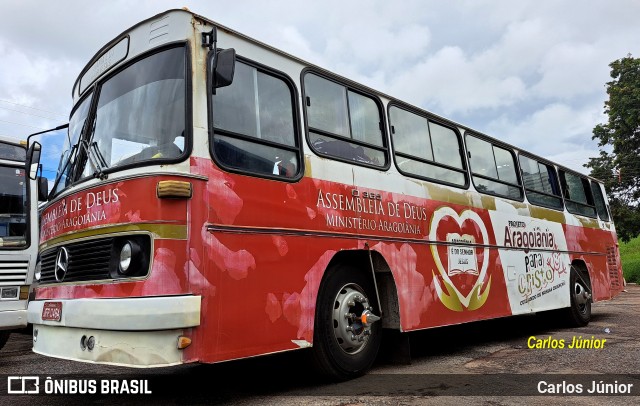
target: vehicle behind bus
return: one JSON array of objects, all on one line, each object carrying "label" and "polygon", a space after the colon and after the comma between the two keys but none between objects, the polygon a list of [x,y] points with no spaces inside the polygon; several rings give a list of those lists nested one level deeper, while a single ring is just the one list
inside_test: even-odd
[{"label": "vehicle behind bus", "polygon": [[33,281],[38,249],[38,228],[37,205],[38,201],[36,180],[29,178],[29,169],[27,165],[27,143],[7,137],[0,137],[0,349],[6,343],[11,330],[27,327],[27,304],[30,287]]}]

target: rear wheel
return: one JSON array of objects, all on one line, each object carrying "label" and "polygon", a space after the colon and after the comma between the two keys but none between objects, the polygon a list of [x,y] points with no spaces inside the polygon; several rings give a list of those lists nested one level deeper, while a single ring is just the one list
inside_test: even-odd
[{"label": "rear wheel", "polygon": [[319,290],[315,321],[313,353],[315,363],[322,374],[335,380],[347,380],[364,374],[373,364],[380,346],[382,329],[375,297],[375,292],[371,278],[354,268],[346,266],[339,266],[329,270]]},{"label": "rear wheel", "polygon": [[571,304],[569,308],[564,309],[564,315],[567,322],[572,326],[576,326],[578,327],[585,326],[590,322],[591,316],[591,300],[592,302],[591,288],[588,277],[581,273],[572,265],[570,273],[570,300]]}]

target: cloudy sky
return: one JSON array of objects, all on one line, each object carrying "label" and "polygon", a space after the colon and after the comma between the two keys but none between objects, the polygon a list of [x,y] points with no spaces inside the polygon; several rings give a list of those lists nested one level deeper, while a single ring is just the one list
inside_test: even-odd
[{"label": "cloudy sky", "polygon": [[[593,126],[607,119],[603,113],[610,62],[627,55],[640,56],[640,2],[635,0],[532,1],[482,0],[333,1],[276,0],[262,1],[170,1],[160,0],[70,1],[0,0],[0,134],[24,139],[30,133],[66,122],[71,108],[71,88],[79,72],[99,48],[131,25],[167,9],[186,6],[193,11],[323,67],[475,129],[586,173],[582,166],[590,156],[597,156],[597,144],[590,139]],[[60,151],[51,147],[48,154],[55,155]]]}]

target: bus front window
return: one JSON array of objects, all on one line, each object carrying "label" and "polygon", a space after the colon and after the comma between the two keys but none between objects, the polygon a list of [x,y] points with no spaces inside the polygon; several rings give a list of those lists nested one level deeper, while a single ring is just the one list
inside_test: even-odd
[{"label": "bus front window", "polygon": [[27,216],[26,177],[24,168],[20,168],[4,165],[0,167],[0,185],[2,185],[0,192],[0,247],[19,247],[26,246]]},{"label": "bus front window", "polygon": [[52,194],[55,195],[62,190],[72,182],[72,171],[76,156],[76,145],[78,141],[85,122],[87,118],[91,102],[91,94],[89,94],[78,106],[74,111],[69,122],[68,135],[65,140],[57,171],[56,178],[53,185]]},{"label": "bus front window", "polygon": [[130,65],[110,78],[100,86],[93,130],[89,143],[85,146],[88,151],[89,159],[83,163],[82,178],[94,175],[99,170],[146,161],[171,160],[179,158],[184,153],[185,107],[185,47],[177,47],[153,54]]}]

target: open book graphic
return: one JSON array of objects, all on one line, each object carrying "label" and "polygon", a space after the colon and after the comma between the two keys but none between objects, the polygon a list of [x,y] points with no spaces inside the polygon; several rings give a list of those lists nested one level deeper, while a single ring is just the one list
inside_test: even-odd
[{"label": "open book graphic", "polygon": [[[471,246],[459,245],[448,245],[448,275],[451,276],[458,274],[465,274],[477,275],[479,274],[475,252],[475,248]],[[475,244],[475,240],[473,236],[465,234],[462,236],[456,233],[449,233],[446,238],[449,243]]]}]

